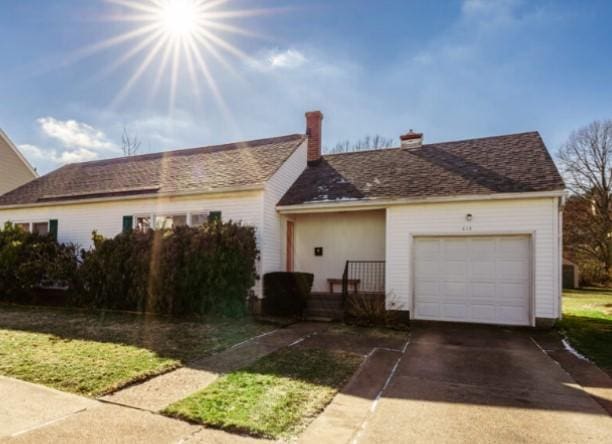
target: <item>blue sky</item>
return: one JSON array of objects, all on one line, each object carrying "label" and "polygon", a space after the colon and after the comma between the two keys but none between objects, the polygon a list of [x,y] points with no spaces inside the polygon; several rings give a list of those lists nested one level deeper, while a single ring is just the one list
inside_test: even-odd
[{"label": "blue sky", "polygon": [[[140,77],[126,86],[148,54],[144,50],[118,64],[150,34],[145,33],[125,42],[96,51],[92,47],[140,26],[138,22],[110,20],[135,11],[116,2],[71,0],[2,0],[0,16],[0,125],[43,174],[66,162],[118,156],[123,126],[143,141],[141,151],[155,151],[303,132],[305,110],[320,109],[324,112],[324,144],[331,146],[344,139],[355,140],[372,133],[394,138],[411,128],[425,133],[426,143],[539,129],[551,151],[556,151],[572,130],[596,119],[612,118],[612,3],[607,1],[571,1],[471,0],[459,1],[359,0],[311,1],[227,0],[216,5],[213,12],[253,11],[258,13],[224,14],[209,31],[238,50],[231,52],[214,43],[223,62],[204,49],[201,54],[216,85],[217,96],[195,66],[196,87],[185,59],[180,59],[174,101],[170,100],[173,79],[170,64],[161,72],[163,47]],[[227,26],[242,32],[228,32]],[[149,0],[130,0],[146,4]]]}]

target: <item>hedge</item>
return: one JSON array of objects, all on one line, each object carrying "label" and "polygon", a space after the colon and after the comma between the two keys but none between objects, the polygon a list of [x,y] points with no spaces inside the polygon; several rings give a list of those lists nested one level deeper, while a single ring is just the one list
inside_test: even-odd
[{"label": "hedge", "polygon": [[[212,221],[199,227],[177,227],[171,230],[132,231],[107,239],[94,233],[94,248],[76,254],[76,247],[57,244],[50,238],[23,232],[11,226],[0,232],[0,274],[0,294],[12,294],[17,300],[26,289],[53,279],[63,278],[71,290],[71,302],[75,305],[99,308],[142,311],[176,315],[209,314],[239,315],[245,313],[247,296],[256,279],[255,262],[258,255],[254,228],[231,222]],[[13,270],[35,273],[25,275],[29,278],[14,279]],[[19,248],[13,246],[17,241]]]},{"label": "hedge", "polygon": [[14,302],[29,302],[35,295],[40,286],[62,287],[71,285],[77,278],[79,258],[78,247],[71,244],[58,244],[52,235],[42,235],[27,232],[7,221],[0,231],[0,300]]},{"label": "hedge", "polygon": [[293,272],[272,272],[264,275],[264,297],[262,306],[264,314],[270,315],[293,316],[301,316],[306,306],[306,303],[311,291],[314,275],[309,273]]}]

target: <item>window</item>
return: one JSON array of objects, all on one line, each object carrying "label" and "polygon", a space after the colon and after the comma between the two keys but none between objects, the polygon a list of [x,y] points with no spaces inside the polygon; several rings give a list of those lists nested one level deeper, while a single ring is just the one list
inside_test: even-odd
[{"label": "window", "polygon": [[207,222],[208,220],[209,213],[208,212],[204,212],[202,213],[192,213],[191,216],[191,226],[199,226]]},{"label": "window", "polygon": [[151,228],[151,218],[147,216],[145,217],[137,217],[136,220],[136,225],[135,229],[142,232],[146,231]]},{"label": "window", "polygon": [[187,216],[184,214],[180,215],[158,216],[155,217],[155,229],[171,229],[177,226],[183,226],[187,224]]},{"label": "window", "polygon": [[134,229],[138,231],[145,231],[149,229],[170,229],[181,226],[199,226],[208,222],[221,219],[221,211],[201,211],[203,212],[170,214],[156,214],[141,216],[123,216],[123,228],[125,232],[127,225],[131,226],[130,222],[132,217],[135,222]]},{"label": "window", "polygon": [[48,222],[35,222],[33,223],[32,224],[32,232],[35,233],[42,235],[45,235],[49,233],[49,226]]},{"label": "window", "polygon": [[28,222],[24,222],[22,223],[15,223],[14,226],[26,232],[30,232],[30,223]]}]

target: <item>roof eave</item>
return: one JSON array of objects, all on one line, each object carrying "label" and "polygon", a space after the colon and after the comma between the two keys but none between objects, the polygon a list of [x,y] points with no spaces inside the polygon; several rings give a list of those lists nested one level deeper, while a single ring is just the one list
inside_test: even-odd
[{"label": "roof eave", "polygon": [[77,205],[95,203],[109,202],[131,200],[153,199],[194,196],[203,195],[207,196],[220,194],[245,192],[254,191],[259,191],[264,190],[265,182],[255,184],[230,187],[225,187],[179,192],[167,192],[106,197],[79,199],[75,199],[41,202],[35,202],[20,204],[16,204],[0,205],[0,210],[56,206]]},{"label": "roof eave", "polygon": [[354,211],[370,209],[382,209],[390,206],[415,204],[442,203],[477,201],[506,200],[527,199],[565,197],[567,193],[563,188],[558,190],[534,192],[478,194],[472,195],[444,196],[413,198],[396,198],[392,199],[378,198],[347,200],[325,201],[310,202],[306,203],[291,205],[277,205],[276,210],[282,214],[291,214],[317,212],[331,212],[340,210],[345,211]]}]

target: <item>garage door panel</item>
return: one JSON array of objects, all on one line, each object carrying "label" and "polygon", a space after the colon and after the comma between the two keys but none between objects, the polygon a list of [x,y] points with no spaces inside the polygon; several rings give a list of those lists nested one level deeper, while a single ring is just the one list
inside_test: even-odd
[{"label": "garage door panel", "polygon": [[512,238],[500,238],[498,241],[498,257],[505,259],[515,259],[522,260],[529,255],[529,246],[528,242],[525,242],[523,238]]},{"label": "garage door panel", "polygon": [[495,250],[496,243],[495,239],[472,239],[468,244],[470,253],[469,258],[483,261],[487,260],[489,261],[494,259],[496,255],[496,248]]},{"label": "garage door panel", "polygon": [[488,299],[494,296],[496,292],[496,286],[495,282],[490,283],[473,282],[471,288],[471,297],[477,300],[480,299]]},{"label": "garage door panel", "polygon": [[441,303],[433,303],[423,302],[416,304],[415,309],[417,316],[422,319],[439,319],[441,315]]},{"label": "garage door panel", "polygon": [[464,304],[460,304],[444,303],[442,308],[443,312],[443,318],[446,320],[460,320],[465,318],[468,314],[469,307]]},{"label": "garage door panel", "polygon": [[435,261],[423,260],[425,261],[420,261],[416,263],[415,274],[417,278],[436,278],[440,275],[439,262]]},{"label": "garage door panel", "polygon": [[424,260],[430,259],[437,260],[440,255],[440,240],[431,240],[423,239],[418,241],[415,245],[415,254]]},{"label": "garage door panel", "polygon": [[497,308],[497,316],[500,323],[518,325],[525,325],[524,312],[523,307],[518,307],[505,306]]},{"label": "garage door panel", "polygon": [[495,260],[488,261],[484,262],[485,261],[472,261],[470,264],[470,275],[473,280],[484,280],[495,281],[496,267]]},{"label": "garage door panel", "polygon": [[466,280],[468,272],[468,266],[469,264],[465,261],[453,261],[447,260],[442,263],[442,269],[440,269],[439,264],[436,268],[436,276],[439,276],[442,271],[446,277],[446,279],[453,280]]},{"label": "garage door panel", "polygon": [[446,282],[443,287],[444,290],[442,296],[447,299],[450,298],[466,298],[468,290],[468,284],[464,282]]},{"label": "garage door panel", "polygon": [[415,317],[422,319],[490,323],[516,325],[530,325],[530,242],[528,236],[490,236],[486,237],[447,237],[420,239],[415,239]]},{"label": "garage door panel", "polygon": [[506,304],[510,304],[514,305],[517,303],[524,304],[524,295],[529,293],[529,287],[527,283],[501,283],[497,285],[498,289],[498,298]]},{"label": "garage door panel", "polygon": [[496,322],[496,307],[492,305],[479,305],[475,304],[471,306],[471,319],[475,322],[492,323]]},{"label": "garage door panel", "polygon": [[415,283],[415,291],[419,293],[422,298],[433,297],[438,297],[440,294],[440,283],[436,281],[431,281],[427,280],[417,279]]},{"label": "garage door panel", "polygon": [[465,243],[460,240],[446,240],[442,242],[444,255],[444,258],[449,261],[465,261],[466,257],[468,253],[468,247]]},{"label": "garage door panel", "polygon": [[514,260],[497,260],[496,274],[498,279],[523,280],[529,279],[529,264],[524,261]]}]

